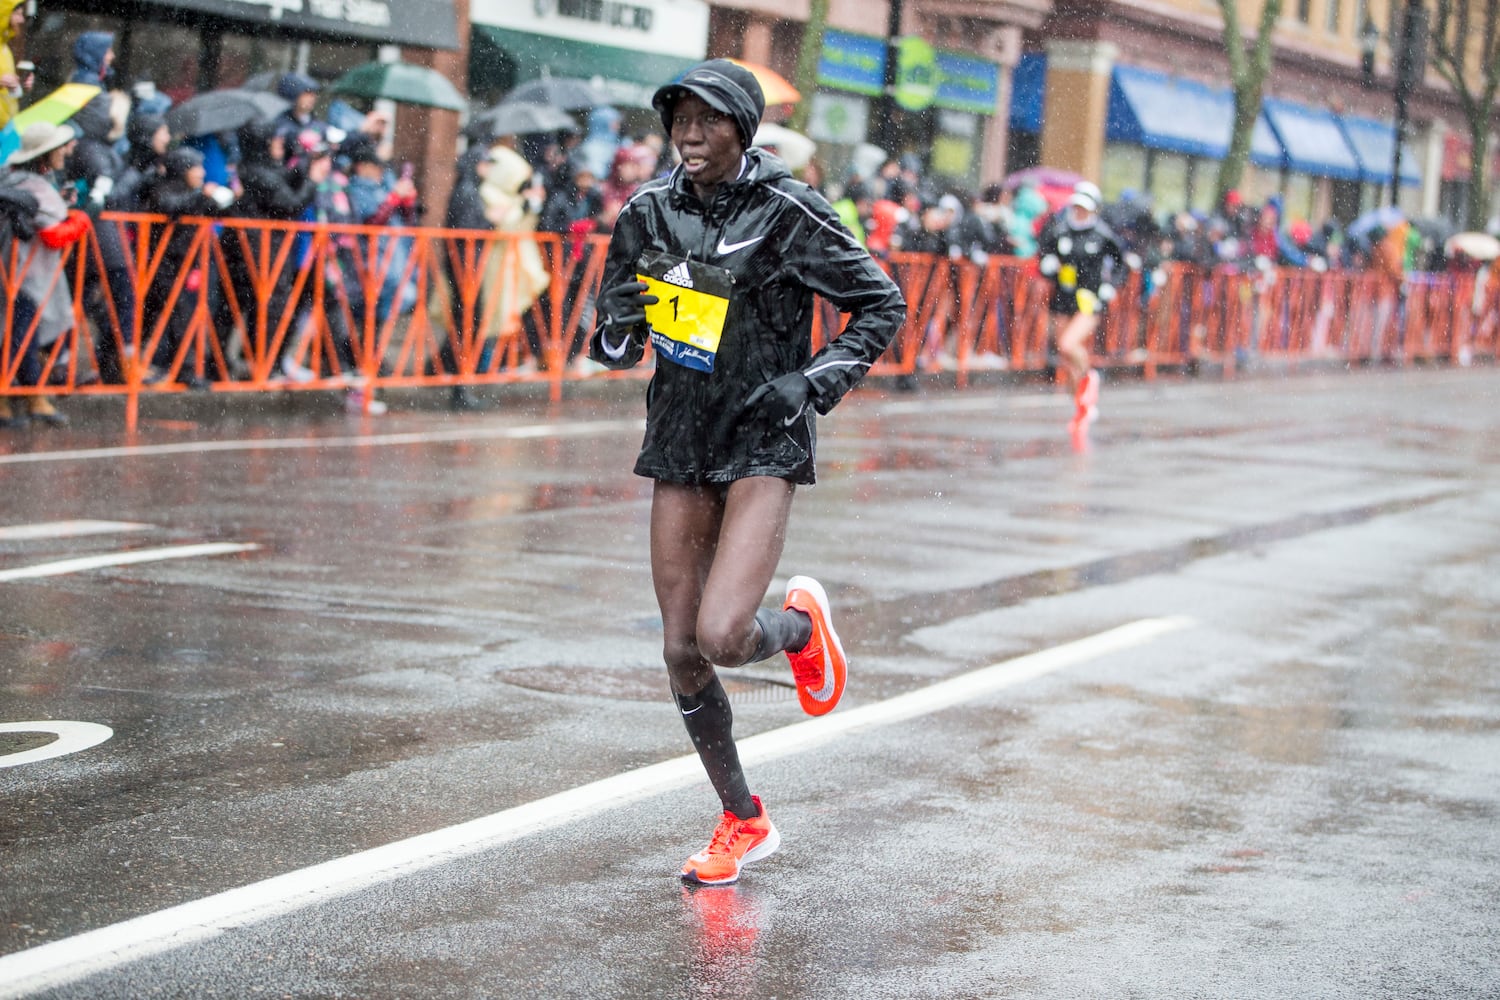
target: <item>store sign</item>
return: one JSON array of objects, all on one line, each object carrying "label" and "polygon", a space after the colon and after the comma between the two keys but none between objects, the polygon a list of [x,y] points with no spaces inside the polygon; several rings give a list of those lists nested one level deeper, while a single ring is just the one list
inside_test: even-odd
[{"label": "store sign", "polygon": [[[896,100],[903,107],[916,111],[930,106],[993,115],[999,96],[999,66],[992,62],[962,53],[934,49],[919,38],[906,38],[899,43]],[[885,39],[834,30],[826,30],[816,79],[823,87],[871,96],[884,94]]]},{"label": "store sign", "polygon": [[817,77],[819,84],[835,89],[873,96],[884,94],[885,43],[883,39],[853,34],[829,29],[824,36]]},{"label": "store sign", "polygon": [[196,11],[239,22],[270,24],[294,30],[424,47],[456,48],[458,43],[456,14],[451,0],[148,0],[158,6]]},{"label": "store sign", "polygon": [[895,86],[893,97],[898,106],[908,111],[919,111],[931,106],[938,90],[938,77],[937,54],[931,45],[919,37],[909,36],[899,40],[897,44],[897,66]]},{"label": "store sign", "polygon": [[869,101],[863,96],[818,92],[813,95],[807,133],[812,138],[818,141],[838,144],[853,145],[863,140],[868,133]]},{"label": "store sign", "polygon": [[470,11],[471,23],[586,43],[701,60],[707,49],[709,6],[706,0],[472,0]]},{"label": "store sign", "polygon": [[939,50],[936,56],[939,83],[934,105],[956,111],[969,111],[987,115],[994,114],[999,97],[999,67],[996,63],[970,56]]}]

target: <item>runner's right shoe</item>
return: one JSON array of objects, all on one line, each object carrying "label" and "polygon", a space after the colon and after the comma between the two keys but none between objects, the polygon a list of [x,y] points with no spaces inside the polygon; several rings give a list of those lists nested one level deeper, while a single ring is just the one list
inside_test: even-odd
[{"label": "runner's right shoe", "polygon": [[784,609],[803,611],[812,621],[812,633],[807,645],[799,651],[786,652],[795,678],[800,704],[809,715],[821,715],[830,712],[841,698],[847,679],[847,660],[840,640],[832,625],[828,599],[822,586],[810,576],[794,576],[788,581]]}]

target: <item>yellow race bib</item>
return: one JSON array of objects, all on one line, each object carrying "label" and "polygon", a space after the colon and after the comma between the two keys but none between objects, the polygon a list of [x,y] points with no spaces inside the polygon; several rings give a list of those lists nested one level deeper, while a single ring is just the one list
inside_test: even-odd
[{"label": "yellow race bib", "polygon": [[644,307],[653,345],[659,356],[685,367],[705,372],[713,372],[729,304],[733,277],[728,270],[662,253],[647,253],[638,262],[637,278],[647,284],[647,293],[658,298],[657,303]]}]

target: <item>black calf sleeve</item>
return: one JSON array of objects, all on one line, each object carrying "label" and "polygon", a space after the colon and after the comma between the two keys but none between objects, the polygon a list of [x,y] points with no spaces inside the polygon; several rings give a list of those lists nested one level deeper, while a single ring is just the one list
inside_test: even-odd
[{"label": "black calf sleeve", "polygon": [[749,662],[761,661],[783,651],[790,650],[795,651],[803,649],[811,638],[811,621],[804,612],[793,610],[777,610],[762,608],[755,613],[755,620],[760,629],[760,636]]},{"label": "black calf sleeve", "polygon": [[726,694],[717,676],[703,690],[693,695],[676,694],[676,701],[686,727],[712,784],[720,798],[724,809],[742,818],[749,818],[758,814],[747,784],[732,735],[732,711]]}]

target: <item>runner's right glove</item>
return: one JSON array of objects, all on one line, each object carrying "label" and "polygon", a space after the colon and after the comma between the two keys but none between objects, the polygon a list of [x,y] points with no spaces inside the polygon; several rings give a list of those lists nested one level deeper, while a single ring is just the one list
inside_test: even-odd
[{"label": "runner's right glove", "polygon": [[645,306],[656,304],[659,300],[655,295],[646,294],[647,284],[640,281],[621,283],[601,292],[596,303],[603,316],[605,324],[618,330],[633,327],[645,321]]}]

